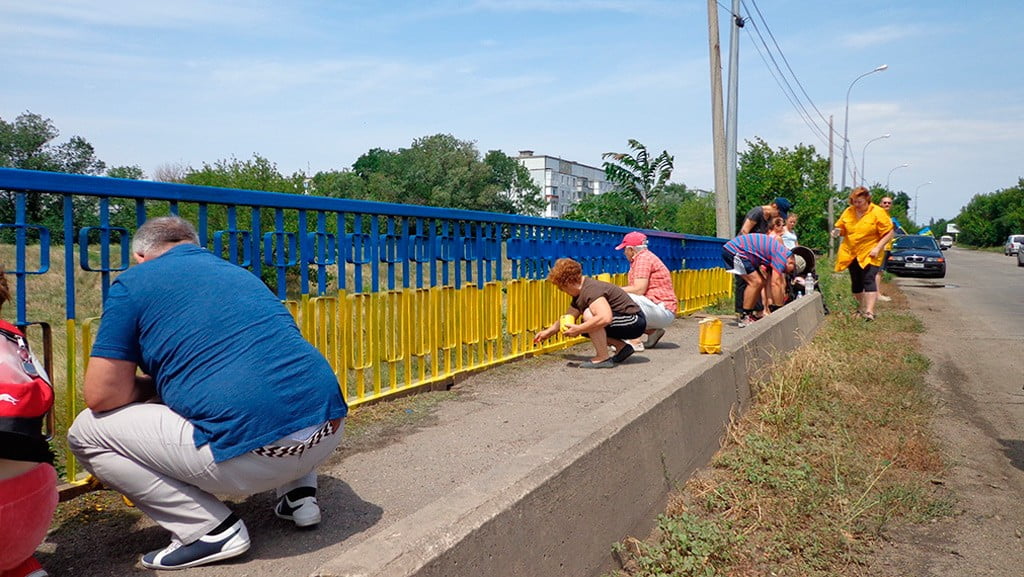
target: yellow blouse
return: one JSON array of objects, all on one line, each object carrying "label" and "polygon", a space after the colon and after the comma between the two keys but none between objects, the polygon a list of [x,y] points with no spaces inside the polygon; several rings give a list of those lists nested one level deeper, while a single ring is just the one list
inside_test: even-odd
[{"label": "yellow blouse", "polygon": [[872,202],[863,217],[857,219],[855,207],[850,206],[845,209],[835,226],[842,231],[844,239],[840,246],[836,259],[834,270],[838,272],[847,269],[855,258],[863,269],[871,265],[882,266],[884,252],[880,249],[874,259],[870,257],[871,250],[876,247],[880,240],[894,228],[888,212]]}]

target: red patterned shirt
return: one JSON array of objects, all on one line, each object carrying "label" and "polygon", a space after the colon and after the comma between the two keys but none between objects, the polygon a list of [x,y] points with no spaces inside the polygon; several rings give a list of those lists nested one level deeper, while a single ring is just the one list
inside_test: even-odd
[{"label": "red patterned shirt", "polygon": [[644,295],[653,302],[664,305],[669,311],[676,313],[678,306],[678,300],[675,293],[671,275],[665,264],[653,253],[649,250],[642,250],[637,253],[632,261],[628,275],[628,283],[632,285],[636,279],[648,279],[648,286]]}]

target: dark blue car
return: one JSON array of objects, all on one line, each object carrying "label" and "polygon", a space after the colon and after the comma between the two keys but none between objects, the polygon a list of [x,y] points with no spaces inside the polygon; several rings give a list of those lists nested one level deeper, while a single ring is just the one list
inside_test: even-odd
[{"label": "dark blue car", "polygon": [[907,235],[897,237],[893,243],[891,251],[884,265],[885,270],[897,276],[906,277],[944,278],[946,273],[946,262],[945,257],[934,237],[927,235]]}]

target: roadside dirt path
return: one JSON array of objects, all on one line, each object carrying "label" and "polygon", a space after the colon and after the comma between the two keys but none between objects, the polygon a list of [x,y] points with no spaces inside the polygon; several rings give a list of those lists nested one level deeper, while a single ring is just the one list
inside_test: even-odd
[{"label": "roadside dirt path", "polygon": [[893,306],[906,305],[924,321],[926,332],[921,336],[922,351],[932,362],[927,381],[938,405],[934,428],[946,450],[949,470],[935,482],[955,495],[955,516],[922,526],[904,527],[889,531],[863,574],[872,577],[916,577],[1011,576],[1024,575],[1024,386],[1024,273],[999,254],[949,250],[949,275],[942,281],[901,279],[896,282],[903,294],[896,294]]}]

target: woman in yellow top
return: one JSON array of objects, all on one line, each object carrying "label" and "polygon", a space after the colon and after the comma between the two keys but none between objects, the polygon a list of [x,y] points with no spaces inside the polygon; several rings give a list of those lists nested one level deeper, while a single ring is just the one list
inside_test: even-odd
[{"label": "woman in yellow top", "polygon": [[858,302],[858,314],[869,321],[874,320],[874,307],[878,296],[877,275],[883,264],[883,252],[887,243],[893,235],[893,225],[889,214],[881,207],[872,203],[869,190],[864,187],[859,187],[850,192],[849,205],[843,212],[832,231],[833,237],[843,237],[836,259],[835,266],[836,273],[849,268],[853,295]]}]

